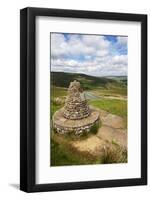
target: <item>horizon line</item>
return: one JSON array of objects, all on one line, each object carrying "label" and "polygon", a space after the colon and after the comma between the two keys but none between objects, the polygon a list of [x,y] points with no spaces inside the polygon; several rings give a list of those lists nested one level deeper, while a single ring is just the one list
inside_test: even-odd
[{"label": "horizon line", "polygon": [[85,73],[76,72],[72,72],[58,71],[51,71],[50,69],[50,72],[55,72],[56,73],[60,72],[63,73],[76,74],[82,74],[90,76],[99,77],[127,77],[127,75],[99,75],[99,76],[87,74]]}]

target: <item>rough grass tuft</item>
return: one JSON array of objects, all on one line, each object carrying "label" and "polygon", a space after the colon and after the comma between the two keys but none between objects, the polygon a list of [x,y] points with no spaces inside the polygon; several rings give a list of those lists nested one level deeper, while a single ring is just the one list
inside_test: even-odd
[{"label": "rough grass tuft", "polygon": [[[100,162],[99,161],[91,156],[91,155],[85,153],[83,154],[76,151],[70,144],[70,142],[65,140],[61,137],[59,137],[55,135],[51,140],[51,166],[58,166],[75,165],[93,164]],[[60,140],[62,141],[59,141]]]},{"label": "rough grass tuft", "polygon": [[127,150],[119,146],[116,146],[116,148],[110,147],[106,148],[108,147],[104,148],[104,154],[101,158],[101,163],[104,164],[120,163],[127,163]]}]

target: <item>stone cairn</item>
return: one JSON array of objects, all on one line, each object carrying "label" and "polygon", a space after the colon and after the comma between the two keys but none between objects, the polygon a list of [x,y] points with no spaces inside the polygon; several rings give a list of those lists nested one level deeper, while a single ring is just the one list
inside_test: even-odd
[{"label": "stone cairn", "polygon": [[90,109],[87,103],[84,93],[81,88],[80,84],[78,81],[74,81],[70,83],[68,90],[68,95],[65,102],[65,106],[55,112],[52,119],[54,131],[60,134],[65,134],[72,133],[76,135],[80,135],[84,133],[88,133],[95,124],[99,124],[99,112],[93,109]]},{"label": "stone cairn", "polygon": [[82,93],[81,87],[79,82],[75,80],[76,81],[71,82],[68,91],[68,95],[65,102],[64,110],[63,114],[65,118],[73,120],[86,118],[87,117],[90,115],[90,110],[85,97],[84,93]]}]

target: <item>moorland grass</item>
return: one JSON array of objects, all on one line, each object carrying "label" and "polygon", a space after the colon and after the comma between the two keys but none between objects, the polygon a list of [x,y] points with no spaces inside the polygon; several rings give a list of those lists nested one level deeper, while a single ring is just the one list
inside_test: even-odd
[{"label": "moorland grass", "polygon": [[58,97],[66,96],[67,94],[67,88],[57,87],[52,85],[51,90],[51,97],[52,99]]},{"label": "moorland grass", "polygon": [[63,106],[61,105],[56,105],[52,100],[50,109],[51,113],[51,117],[52,119],[53,114]]},{"label": "moorland grass", "polygon": [[124,127],[127,128],[127,102],[126,100],[122,100],[108,99],[101,99],[97,100],[91,100],[89,101],[90,105],[91,105],[97,108],[102,109],[106,111],[115,115],[121,116],[123,118],[124,122]]},{"label": "moorland grass", "polygon": [[[116,80],[109,79],[105,77],[97,77],[86,75],[87,74],[74,73],[56,72],[51,72],[51,77],[52,85],[54,85],[58,87],[64,87],[68,88],[71,81],[77,80],[80,81],[81,84],[83,89],[94,89],[94,88],[102,86],[102,87],[106,87],[106,84],[111,83],[116,83],[118,84]],[[120,83],[119,85],[121,85]]]},{"label": "moorland grass", "polygon": [[113,86],[109,88],[101,88],[103,89],[99,88],[101,89],[97,88],[99,89],[94,89],[94,93],[96,93],[98,95],[103,96],[101,95],[108,96],[127,96],[127,88],[125,87],[120,87],[122,88],[118,87],[113,87]]},{"label": "moorland grass", "polygon": [[[67,89],[69,85],[70,81],[77,80],[81,82],[82,87],[86,90],[90,90],[90,92],[93,92],[99,96],[116,96],[120,95],[127,96],[127,89],[126,84],[124,85],[119,82],[105,78],[90,77],[86,75],[76,74],[54,73],[52,77],[53,80],[51,90],[51,118],[55,112],[63,106],[55,103],[54,99],[57,97],[61,98],[67,96]],[[83,154],[76,151],[71,147],[70,142],[75,139],[80,140],[85,139],[90,136],[89,134],[81,136],[78,138],[74,138],[68,135],[63,137],[62,143],[55,139],[57,134],[53,134],[56,136],[51,137],[51,166],[79,165],[88,164],[93,164],[125,162],[127,158],[127,152],[123,152],[119,149],[114,152],[110,150],[105,153],[104,157],[100,158],[92,158],[92,156]],[[89,104],[97,108],[105,110],[110,113],[121,116],[125,121],[125,128],[127,125],[127,102],[128,101],[124,100],[104,99],[100,99],[90,100]],[[97,127],[92,127],[91,134],[96,134],[97,131]],[[114,140],[112,145],[116,145],[114,142]]]},{"label": "moorland grass", "polygon": [[127,163],[127,150],[121,147],[116,144],[116,148],[109,148],[105,149],[103,156],[101,158],[101,164],[105,164],[120,163]]},{"label": "moorland grass", "polygon": [[116,115],[118,115],[122,117],[127,117],[127,101],[123,100],[107,99],[100,99],[98,100],[93,100],[89,101],[90,105],[94,106],[100,109],[106,110],[106,111]]},{"label": "moorland grass", "polygon": [[113,144],[115,148],[109,148],[105,149],[104,153],[100,158],[96,157],[95,157],[85,152],[81,153],[71,147],[69,137],[67,141],[65,138],[61,138],[61,141],[58,140],[60,139],[56,138],[61,136],[56,136],[51,138],[51,166],[63,166],[72,165],[99,164],[121,163],[126,163],[127,161],[127,151],[128,150],[124,149],[116,144],[115,145]]},{"label": "moorland grass", "polygon": [[101,163],[100,159],[95,158],[88,154],[83,154],[78,152],[73,148],[71,146],[69,140],[66,140],[62,138],[62,140],[61,142],[57,141],[57,136],[53,137],[52,136],[51,143],[51,166],[58,166],[75,165],[93,164]]}]

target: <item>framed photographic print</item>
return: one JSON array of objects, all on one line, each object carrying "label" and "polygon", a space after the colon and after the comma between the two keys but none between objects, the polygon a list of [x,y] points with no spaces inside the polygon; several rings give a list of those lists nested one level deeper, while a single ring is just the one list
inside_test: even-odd
[{"label": "framed photographic print", "polygon": [[27,192],[32,192],[62,190],[96,188],[139,185],[147,185],[147,16],[142,14],[109,13],[103,12],[68,10],[40,8],[26,8],[21,10],[20,15],[20,128],[20,189]]}]

